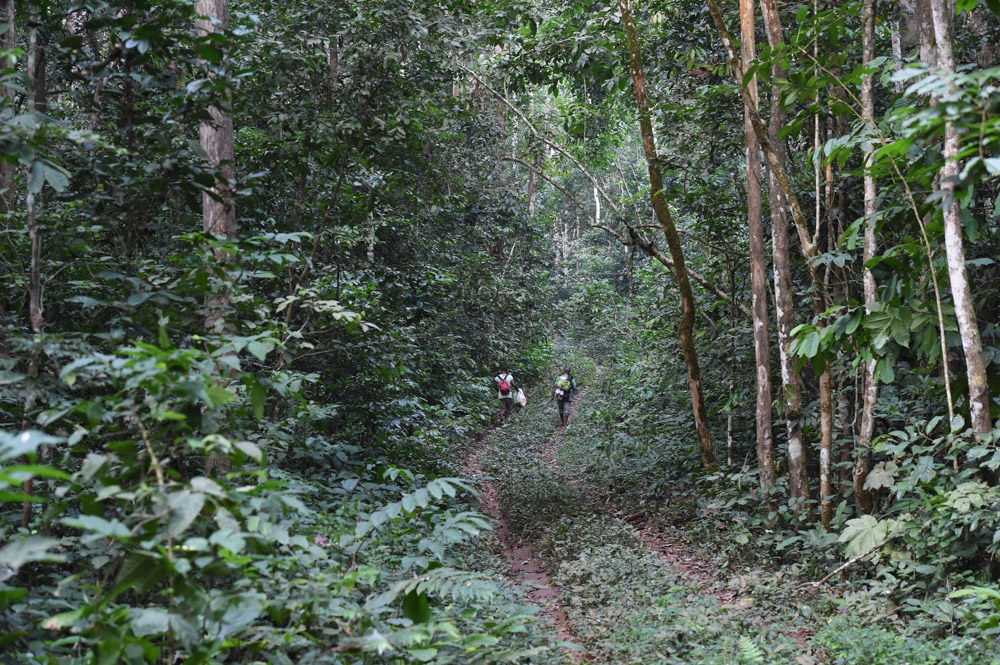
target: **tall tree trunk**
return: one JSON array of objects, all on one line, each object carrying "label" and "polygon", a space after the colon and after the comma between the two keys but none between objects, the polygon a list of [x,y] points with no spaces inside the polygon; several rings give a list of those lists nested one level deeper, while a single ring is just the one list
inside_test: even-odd
[{"label": "tall tree trunk", "polygon": [[[790,352],[792,340],[791,331],[795,326],[794,299],[791,276],[786,199],[772,168],[768,169],[769,183],[768,190],[772,229],[772,249],[778,346],[783,388],[782,398],[785,408],[788,448],[789,494],[796,506],[803,506],[809,494],[806,448],[803,441],[802,416],[802,386],[797,364]],[[769,138],[779,160],[785,163],[785,144],[779,138],[779,133],[786,123],[787,115],[779,102],[779,97],[775,89],[771,97],[771,110],[768,128]],[[783,44],[783,31],[775,0],[761,0],[762,13],[770,45],[773,50]],[[787,79],[787,71],[777,64],[772,68],[772,79],[777,80]]]},{"label": "tall tree trunk", "polygon": [[[209,166],[217,169],[215,186],[203,193],[203,231],[207,234],[233,239],[237,233],[235,197],[235,157],[231,91],[228,86],[219,106],[210,106],[208,110],[210,117],[199,126],[200,143],[207,156]],[[196,31],[202,36],[227,31],[229,23],[227,0],[195,0]],[[208,301],[205,325],[208,330],[233,330],[232,322],[226,322],[226,314],[230,308],[230,300],[227,290],[221,289],[212,294]],[[223,454],[217,452],[207,458],[205,464],[206,473],[225,472],[231,469],[231,463]],[[215,260],[224,265],[233,259],[230,254],[216,253]],[[228,77],[229,57],[225,54],[222,67],[217,75]],[[220,372],[227,371],[220,365]]]},{"label": "tall tree trunk", "polygon": [[[870,514],[874,511],[873,494],[864,486],[871,468],[871,442],[874,435],[874,410],[878,400],[879,388],[875,373],[877,362],[873,357],[865,366],[860,430],[854,460],[853,483],[856,506],[859,514]],[[874,153],[874,144],[870,141],[864,146],[865,164],[863,185],[865,223],[863,260],[866,265],[863,269],[863,287],[867,312],[872,312],[878,302],[877,285],[873,274],[866,264],[875,256],[877,246],[876,233],[876,182],[871,170]],[[863,63],[867,64],[873,60],[875,55],[875,0],[864,0],[862,19],[863,45]],[[862,118],[869,131],[874,131],[874,74],[867,74],[863,79],[861,88]]]},{"label": "tall tree trunk", "polygon": [[[833,381],[831,369],[828,365],[819,377],[819,402],[820,424],[819,459],[819,481],[820,521],[825,529],[830,530],[833,512],[834,487],[832,470],[834,434]],[[817,158],[814,172],[815,228],[813,239],[814,245],[820,243],[823,216],[821,190],[822,162]],[[810,266],[812,282],[815,292],[812,299],[814,317],[820,326],[820,318],[825,307],[826,280],[812,262]],[[814,154],[819,155],[823,140],[820,115],[817,111],[814,121]],[[818,39],[814,44],[814,58],[818,57]],[[818,4],[814,1],[814,14]]]},{"label": "tall tree trunk", "polygon": [[[220,106],[211,105],[208,110],[210,118],[202,122],[199,129],[200,143],[207,156],[209,166],[217,169],[216,185],[203,193],[203,229],[205,233],[230,238],[236,236],[236,212],[234,190],[235,175],[234,134],[231,104],[231,92],[228,87]],[[229,21],[228,9],[226,0],[196,0],[195,11],[198,16],[195,23],[197,32],[202,36],[227,30]],[[229,305],[228,297],[223,293],[217,293],[210,300],[206,326],[211,329],[215,327]],[[228,256],[216,256],[220,261],[229,261]],[[228,54],[222,62],[228,67]]]},{"label": "tall tree trunk", "polygon": [[629,59],[638,111],[643,148],[648,168],[652,206],[667,241],[678,286],[681,303],[681,318],[678,329],[682,350],[687,368],[694,418],[696,426],[703,467],[712,469],[716,463],[701,385],[700,373],[694,341],[695,303],[686,268],[680,240],[663,191],[663,181],[656,150],[641,58],[641,49],[636,25],[627,0],[618,0],[628,45]]},{"label": "tall tree trunk", "polygon": [[[754,132],[750,109],[744,104],[747,181],[747,205],[755,361],[757,391],[756,406],[756,430],[758,463],[760,470],[760,482],[765,505],[769,508],[775,479],[773,452],[768,318],[767,301],[768,282],[762,218],[762,193],[759,143]],[[755,12],[753,0],[740,0],[741,48],[743,62],[755,60]],[[754,75],[746,84],[751,99],[756,103],[758,99],[757,79]]]},{"label": "tall tree trunk", "polygon": [[[4,213],[12,209],[15,196],[13,188],[15,165],[9,163],[5,160],[0,160],[0,202],[0,213]],[[15,47],[15,28],[16,8],[15,0],[3,0],[3,11],[9,26],[0,39],[0,49],[9,52]],[[12,106],[15,102],[16,91],[8,85],[3,85],[2,90],[2,96],[5,105]],[[4,69],[14,68],[16,62],[13,57],[4,57],[0,65]]]},{"label": "tall tree trunk", "polygon": [[[955,194],[955,184],[959,173],[958,154],[960,148],[958,131],[952,121],[946,121],[943,152],[944,164],[940,172],[940,189],[944,192],[943,213],[946,252],[952,295],[964,352],[968,379],[971,423],[975,433],[985,434],[991,431],[990,404],[989,390],[980,334],[965,262],[963,234],[959,213],[959,204]],[[938,65],[947,72],[955,73],[955,61],[953,51],[953,21],[955,14],[955,0],[930,0],[937,51]]]},{"label": "tall tree trunk", "polygon": [[[43,285],[41,273],[42,261],[42,240],[36,214],[36,197],[29,184],[26,189],[25,210],[30,249],[28,294],[29,298],[29,321],[32,332],[37,339],[44,331]],[[37,24],[37,7],[31,5],[31,20],[28,36],[26,71],[27,85],[27,93],[26,100],[28,113],[32,114],[37,111],[39,98],[46,98],[42,88],[44,84],[44,75],[39,82],[38,71],[40,46]],[[34,407],[36,390],[31,388],[25,400],[22,426],[25,430],[33,426],[30,414]],[[40,370],[40,358],[36,339],[29,360],[28,375],[36,381]],[[22,505],[21,525],[26,528],[29,526],[32,514],[32,502],[26,498]],[[30,496],[33,492],[33,482],[29,479],[22,483],[23,495]],[[25,178],[26,184],[31,178]]]}]

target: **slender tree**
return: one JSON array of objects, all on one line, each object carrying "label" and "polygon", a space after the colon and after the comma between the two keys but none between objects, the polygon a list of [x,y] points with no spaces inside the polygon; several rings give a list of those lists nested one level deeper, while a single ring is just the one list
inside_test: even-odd
[{"label": "slender tree", "polygon": [[[962,226],[959,214],[959,205],[955,190],[959,172],[958,156],[960,145],[958,129],[950,118],[946,122],[943,154],[944,164],[940,172],[940,189],[944,192],[943,213],[946,252],[952,296],[964,353],[968,380],[971,423],[975,432],[986,435],[991,429],[989,389],[980,333],[966,267]],[[938,66],[947,73],[954,74],[956,66],[953,49],[953,24],[955,13],[955,0],[930,0]]]},{"label": "slender tree", "polygon": [[[36,206],[36,194],[30,182],[31,178],[26,178],[27,185],[25,193],[25,213],[30,249],[28,284],[29,318],[30,328],[36,338],[44,332],[44,316],[42,266],[42,236],[38,224]],[[26,72],[27,87],[26,104],[28,112],[32,114],[38,112],[39,100],[45,100],[44,77],[39,81],[40,46],[36,5],[30,5],[31,22],[28,33]],[[31,413],[34,407],[36,391],[30,390],[25,401],[22,426],[25,430],[32,426]],[[30,352],[28,375],[36,380],[41,370],[37,338],[34,349]],[[26,499],[22,505],[22,526],[27,527],[31,521],[32,503]],[[22,490],[26,496],[31,496],[33,489],[32,481],[28,479],[23,484]]]},{"label": "slender tree", "polygon": [[[786,199],[773,169],[768,168],[769,181],[768,190],[772,231],[772,251],[778,348],[783,390],[781,397],[785,406],[788,452],[789,493],[792,500],[798,500],[798,506],[809,497],[806,448],[803,442],[801,377],[795,359],[791,354],[792,332],[795,326],[794,297],[792,288]],[[768,136],[779,161],[784,164],[786,158],[784,143],[778,136],[787,121],[787,114],[781,106],[776,85],[772,91]],[[771,51],[780,50],[784,43],[781,20],[774,0],[761,0],[762,13]],[[787,79],[787,72],[777,60],[772,67],[772,79],[778,81]]]},{"label": "slender tree", "polygon": [[[853,483],[856,506],[860,514],[871,514],[874,509],[872,492],[864,487],[871,467],[870,445],[874,434],[874,410],[878,401],[879,388],[875,372],[877,361],[873,358],[865,363],[862,406],[859,435],[854,460]],[[863,287],[867,312],[872,312],[878,302],[877,283],[867,263],[875,256],[877,245],[876,232],[876,181],[871,169],[874,156],[874,144],[869,140],[865,146],[865,166],[863,180],[865,225],[863,259]],[[863,63],[867,66],[875,57],[875,0],[864,0],[862,17]],[[863,78],[861,90],[862,114],[863,120],[869,132],[874,126],[874,73],[868,73]]]},{"label": "slender tree", "polygon": [[643,148],[649,175],[651,204],[667,241],[681,300],[681,318],[677,328],[687,369],[692,405],[703,465],[706,469],[714,467],[716,460],[710,433],[702,390],[699,366],[694,341],[695,302],[685,266],[685,261],[679,236],[663,190],[663,180],[656,149],[648,98],[646,92],[640,45],[637,28],[627,0],[618,0],[626,36],[630,67],[638,112]]},{"label": "slender tree", "polygon": [[[7,212],[13,207],[11,203],[14,198],[13,188],[15,165],[0,159],[0,212]],[[15,0],[3,0],[2,10],[6,18],[7,27],[0,39],[0,49],[6,53],[10,53],[15,45],[15,27],[16,9]],[[14,105],[16,92],[10,85],[3,85],[0,93],[6,105]],[[4,55],[0,61],[0,67],[5,70],[12,69],[17,62],[12,55]]]},{"label": "slender tree", "polygon": [[[747,206],[755,362],[757,392],[756,401],[756,430],[758,463],[760,470],[760,482],[765,501],[768,505],[775,480],[772,428],[772,408],[767,297],[768,284],[762,213],[762,193],[760,151],[748,105],[744,104],[744,131],[747,175]],[[740,0],[741,50],[743,62],[755,60],[755,9],[753,0]],[[750,99],[758,103],[757,78],[755,74],[746,83]]]}]

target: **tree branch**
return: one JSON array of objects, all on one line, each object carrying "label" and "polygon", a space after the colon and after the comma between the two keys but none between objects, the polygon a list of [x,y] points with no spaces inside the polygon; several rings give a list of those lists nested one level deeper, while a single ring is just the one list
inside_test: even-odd
[{"label": "tree branch", "polygon": [[[636,228],[626,222],[619,216],[619,220],[628,228],[628,236],[604,224],[597,222],[592,212],[575,196],[536,167],[528,162],[517,157],[505,157],[501,159],[523,166],[554,187],[581,210],[587,218],[592,228],[596,228],[604,231],[611,235],[622,244],[627,246],[633,244],[644,250],[648,255],[667,267],[674,268],[674,263],[654,242],[639,234]],[[713,285],[699,273],[690,267],[685,266],[686,273],[695,281],[714,295],[727,302],[732,302],[731,296]],[[747,307],[739,303],[734,304],[749,318],[751,314]]]}]

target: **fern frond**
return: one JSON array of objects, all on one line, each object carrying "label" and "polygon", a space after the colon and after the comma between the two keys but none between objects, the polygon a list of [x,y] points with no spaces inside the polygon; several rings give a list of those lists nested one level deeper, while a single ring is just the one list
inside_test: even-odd
[{"label": "fern frond", "polygon": [[741,653],[741,660],[752,665],[760,665],[764,663],[765,657],[764,653],[758,644],[757,644],[749,637],[742,635],[739,640],[739,646]]}]

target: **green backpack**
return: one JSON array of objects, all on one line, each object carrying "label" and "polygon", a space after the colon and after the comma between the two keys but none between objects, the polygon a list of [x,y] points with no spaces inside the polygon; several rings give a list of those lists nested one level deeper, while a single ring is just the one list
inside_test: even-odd
[{"label": "green backpack", "polygon": [[570,379],[564,376],[561,376],[556,383],[557,388],[565,393],[569,392],[572,386]]}]

